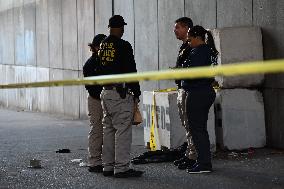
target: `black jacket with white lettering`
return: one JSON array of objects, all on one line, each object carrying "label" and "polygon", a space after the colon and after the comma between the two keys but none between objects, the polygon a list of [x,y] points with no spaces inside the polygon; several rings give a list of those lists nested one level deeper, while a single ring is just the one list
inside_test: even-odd
[{"label": "black jacket with white lettering", "polygon": [[[131,73],[135,73],[137,72],[135,60],[134,59],[133,50],[130,43],[124,40],[110,34],[107,38],[102,41],[99,52],[100,63],[102,67],[102,71],[103,75],[116,74]],[[131,83],[127,83],[126,86],[133,92],[135,97],[138,98],[141,94],[139,82],[135,82]]]}]

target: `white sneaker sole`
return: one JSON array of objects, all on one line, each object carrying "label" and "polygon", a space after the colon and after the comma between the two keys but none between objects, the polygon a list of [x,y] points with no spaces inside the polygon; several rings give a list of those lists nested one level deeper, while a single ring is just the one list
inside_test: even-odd
[{"label": "white sneaker sole", "polygon": [[207,170],[209,171],[204,171],[194,172],[190,172],[190,171],[186,173],[193,174],[198,174],[207,173],[211,173],[212,171]]}]

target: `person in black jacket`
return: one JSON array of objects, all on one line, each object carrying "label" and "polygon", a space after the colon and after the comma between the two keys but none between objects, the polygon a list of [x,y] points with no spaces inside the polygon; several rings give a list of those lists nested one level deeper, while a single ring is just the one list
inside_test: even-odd
[{"label": "person in black jacket", "polygon": [[[197,161],[195,165],[188,167],[187,172],[190,173],[204,173],[211,172],[212,168],[209,137],[207,129],[207,123],[209,110],[215,99],[216,95],[212,85],[215,79],[211,78],[202,78],[200,79],[196,79],[182,80],[181,84],[183,88],[187,91],[188,95],[186,101],[186,111],[190,128],[195,146],[198,154]],[[192,49],[189,54],[189,55],[184,63],[186,67],[190,68],[195,67],[215,65],[217,63],[217,59],[218,51],[216,50],[212,34],[201,26],[195,26],[189,30],[188,34],[188,38],[190,45]]]},{"label": "person in black jacket", "polygon": [[[182,88],[180,80],[176,80],[178,96],[177,94],[177,102],[179,114],[182,126],[184,127],[186,131],[187,144],[187,149],[184,156],[183,157],[179,159],[174,161],[174,165],[178,166],[179,169],[185,169],[189,166],[195,165],[196,161],[197,155],[190,130],[188,124],[187,116],[185,110],[185,101],[187,97],[187,95],[186,91]],[[175,33],[177,39],[182,41],[183,43],[180,48],[179,51],[177,59],[175,68],[183,68],[184,66],[184,62],[188,56],[191,50],[191,48],[188,42],[188,38],[187,34],[189,29],[193,27],[193,23],[191,19],[187,17],[181,17],[175,21],[174,33]]]},{"label": "person in black jacket", "polygon": [[[118,178],[133,177],[140,177],[144,172],[129,168],[130,160],[130,152],[132,140],[132,127],[134,111],[134,103],[138,103],[140,94],[141,96],[140,86],[138,82],[134,82],[132,83],[114,83],[110,85],[104,85],[101,96],[103,111],[103,164],[104,168],[103,173],[104,176],[113,176]],[[130,43],[120,38],[123,36],[125,23],[123,17],[119,15],[115,15],[109,19],[109,28],[110,34],[101,44],[99,52],[100,61],[104,75],[113,74],[119,74],[137,72],[132,48]]]},{"label": "person in black jacket", "polygon": [[[103,132],[103,128],[102,121],[103,113],[101,105],[100,94],[102,90],[102,86],[96,85],[86,85],[85,87],[89,94],[88,99],[88,113],[90,121],[90,129],[88,137],[88,152],[89,172],[103,172],[101,153],[102,155]],[[97,54],[98,52],[101,41],[107,36],[103,34],[98,34],[93,39],[92,43],[89,43],[90,50],[92,53],[92,55],[83,66],[83,73],[84,77],[95,76],[100,75],[100,64],[99,59]]]}]

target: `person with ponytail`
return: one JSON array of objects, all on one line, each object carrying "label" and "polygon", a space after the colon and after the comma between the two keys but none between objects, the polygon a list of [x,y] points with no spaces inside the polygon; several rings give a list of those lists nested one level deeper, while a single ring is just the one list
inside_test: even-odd
[{"label": "person with ponytail", "polygon": [[[187,172],[191,174],[194,173],[208,173],[212,171],[211,155],[210,150],[210,144],[209,137],[207,129],[207,123],[209,110],[213,103],[215,99],[216,95],[212,85],[215,81],[214,78],[201,78],[199,79],[194,79],[182,80],[181,83],[182,87],[186,90],[187,94],[186,105],[186,112],[188,119],[189,129],[190,129],[197,153],[197,158],[196,163],[192,166],[187,167]],[[201,26],[195,26],[188,31],[188,40],[190,45],[192,49],[183,64],[183,67],[190,68],[195,67],[215,65],[217,64],[217,60],[218,52],[215,47],[214,40],[212,34]]]}]

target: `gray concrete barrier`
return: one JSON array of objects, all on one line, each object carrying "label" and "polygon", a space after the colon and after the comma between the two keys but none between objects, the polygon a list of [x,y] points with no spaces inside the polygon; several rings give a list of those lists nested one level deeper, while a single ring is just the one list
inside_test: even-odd
[{"label": "gray concrete barrier", "polygon": [[246,149],[252,147],[257,148],[264,147],[266,143],[265,119],[264,112],[263,98],[260,92],[255,90],[241,89],[226,89],[218,91],[215,103],[216,117],[216,129],[217,143],[223,148],[231,150],[239,150]]},{"label": "gray concrete barrier", "polygon": [[[219,52],[218,64],[221,65],[227,64],[231,64],[236,62],[253,61],[263,60],[263,50],[261,29],[258,27],[232,27],[230,28],[224,28],[216,29],[212,30],[215,42],[216,47]],[[216,77],[216,79],[222,88],[248,88],[257,86],[261,85],[264,79],[264,74],[259,74],[257,75],[240,76],[228,77]]]},{"label": "gray concrete barrier", "polygon": [[[177,103],[176,98],[177,100],[177,94],[176,90],[171,92],[155,92],[157,124],[156,125],[158,129],[155,133],[155,137],[157,138],[157,149],[160,150],[162,146],[170,149],[175,148],[183,144],[186,140],[186,135],[185,137],[186,131],[182,126],[179,117]],[[143,107],[144,129],[144,140],[145,146],[149,146],[150,136],[150,131],[152,119],[151,116],[153,105],[153,91],[143,91]],[[215,123],[214,109],[213,105],[210,110],[207,125],[211,146],[211,151],[216,151]]]}]

